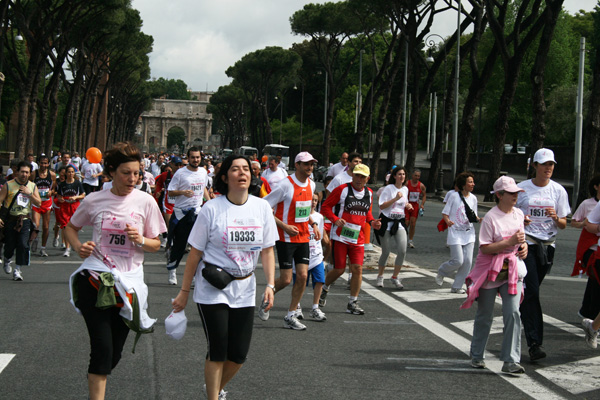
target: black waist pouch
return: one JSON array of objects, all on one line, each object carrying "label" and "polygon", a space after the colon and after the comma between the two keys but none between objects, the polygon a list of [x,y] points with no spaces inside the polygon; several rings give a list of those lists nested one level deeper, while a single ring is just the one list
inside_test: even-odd
[{"label": "black waist pouch", "polygon": [[206,262],[204,261],[205,266],[202,270],[202,274],[203,278],[216,288],[221,290],[225,288],[229,283],[235,279],[233,276],[220,267]]}]

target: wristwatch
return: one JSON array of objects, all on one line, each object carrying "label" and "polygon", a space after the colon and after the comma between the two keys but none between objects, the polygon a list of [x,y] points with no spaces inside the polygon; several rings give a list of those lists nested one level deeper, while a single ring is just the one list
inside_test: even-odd
[{"label": "wristwatch", "polygon": [[275,286],[270,284],[265,285],[270,288],[275,292]]},{"label": "wristwatch", "polygon": [[140,248],[142,248],[145,244],[145,237],[142,237],[142,242],[140,243],[136,243],[136,246]]}]

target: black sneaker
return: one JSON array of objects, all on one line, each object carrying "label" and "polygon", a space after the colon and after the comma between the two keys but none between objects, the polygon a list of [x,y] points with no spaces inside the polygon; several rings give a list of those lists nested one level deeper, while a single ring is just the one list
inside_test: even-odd
[{"label": "black sneaker", "polygon": [[358,302],[359,301],[355,300],[348,303],[346,312],[355,315],[364,315],[365,311],[358,305]]},{"label": "black sneaker", "polygon": [[541,345],[533,344],[529,349],[529,353],[530,359],[531,361],[535,361],[546,357],[546,353],[543,351],[543,347]]},{"label": "black sneaker", "polygon": [[323,307],[326,306],[326,299],[328,292],[329,291],[324,288],[323,287],[319,300],[319,307]]}]

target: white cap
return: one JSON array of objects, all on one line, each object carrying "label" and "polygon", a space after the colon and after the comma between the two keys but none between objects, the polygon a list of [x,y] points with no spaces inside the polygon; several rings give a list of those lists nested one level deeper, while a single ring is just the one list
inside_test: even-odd
[{"label": "white cap", "polygon": [[534,155],[533,161],[534,163],[536,162],[540,164],[544,164],[546,162],[551,161],[555,163],[556,164],[553,151],[549,149],[545,148],[540,148]]},{"label": "white cap", "polygon": [[297,154],[295,158],[295,163],[300,162],[308,162],[313,161],[317,162],[317,161],[310,153],[306,152],[301,152]]}]

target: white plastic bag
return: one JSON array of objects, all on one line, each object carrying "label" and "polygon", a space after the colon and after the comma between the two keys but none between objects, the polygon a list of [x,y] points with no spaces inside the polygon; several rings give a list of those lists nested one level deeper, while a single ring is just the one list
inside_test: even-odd
[{"label": "white plastic bag", "polygon": [[173,339],[178,340],[182,339],[186,331],[187,325],[187,320],[184,309],[176,314],[173,310],[168,316],[165,321],[166,334]]}]

